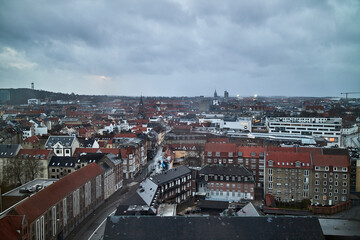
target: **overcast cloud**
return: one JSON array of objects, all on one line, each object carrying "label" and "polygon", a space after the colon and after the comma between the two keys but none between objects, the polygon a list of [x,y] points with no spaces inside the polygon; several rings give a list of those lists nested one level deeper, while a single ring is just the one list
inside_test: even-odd
[{"label": "overcast cloud", "polygon": [[286,0],[256,1],[175,0],[129,1],[50,1],[44,0],[18,1],[0,0],[0,88],[11,88],[30,87],[31,82],[35,82],[35,88],[59,92],[90,94],[165,96],[210,96],[216,88],[221,95],[225,89],[232,95],[250,96],[256,93],[260,95],[305,96],[339,96],[342,91],[360,91],[360,0],[321,1],[290,1]]}]

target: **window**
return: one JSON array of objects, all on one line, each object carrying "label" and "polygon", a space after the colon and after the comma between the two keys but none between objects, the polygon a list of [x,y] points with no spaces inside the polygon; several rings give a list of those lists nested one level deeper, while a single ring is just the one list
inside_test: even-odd
[{"label": "window", "polygon": [[335,174],[335,179],[338,179],[338,174]]},{"label": "window", "polygon": [[335,181],[335,186],[338,186],[338,181]]},{"label": "window", "polygon": [[329,171],[329,167],[327,166],[325,166],[325,171]]},{"label": "window", "polygon": [[327,181],[323,181],[323,185],[326,186],[327,186]]},{"label": "window", "polygon": [[319,166],[315,166],[315,170],[318,171],[320,170],[320,167]]},{"label": "window", "polygon": [[243,163],[243,159],[242,158],[238,158],[238,163]]},{"label": "window", "polygon": [[326,193],[327,191],[327,189],[325,188],[323,188],[323,193]]},{"label": "window", "polygon": [[315,188],[314,190],[316,193],[319,192],[319,188]]},{"label": "window", "polygon": [[272,182],[273,180],[273,176],[268,176],[269,182]]},{"label": "window", "polygon": [[343,186],[346,187],[347,186],[347,182],[343,182]]},{"label": "window", "polygon": [[216,152],[215,156],[219,157],[220,156],[220,152]]},{"label": "window", "polygon": [[343,189],[342,192],[342,194],[346,194],[347,193],[347,189]]},{"label": "window", "polygon": [[318,180],[316,180],[315,183],[315,185],[320,185],[320,181]]},{"label": "window", "polygon": [[338,201],[338,197],[336,195],[334,198],[334,201]]},{"label": "window", "polygon": [[228,157],[233,157],[233,152],[229,152],[228,155]]},{"label": "window", "polygon": [[314,197],[315,200],[318,200],[319,198],[318,194],[317,196],[316,194]]},{"label": "window", "polygon": [[319,173],[315,173],[315,178],[319,178],[320,173],[319,175]]},{"label": "window", "polygon": [[208,156],[212,156],[212,152],[208,152],[207,155]]},{"label": "window", "polygon": [[338,194],[336,193],[338,193],[338,189],[334,189],[334,193]]},{"label": "window", "polygon": [[270,168],[268,170],[269,175],[272,175],[273,174],[273,170],[274,169]]},{"label": "window", "polygon": [[208,158],[207,162],[208,160],[208,163],[210,163],[212,162],[211,158]]},{"label": "window", "polygon": [[332,183],[333,182],[333,178],[329,178],[329,182]]},{"label": "window", "polygon": [[347,174],[343,174],[343,179],[347,179]]},{"label": "window", "polygon": [[208,175],[205,175],[205,181],[208,181]]},{"label": "window", "polygon": [[309,176],[309,170],[304,170],[304,176]]},{"label": "window", "polygon": [[228,163],[233,163],[233,160],[232,159],[228,159]]},{"label": "window", "polygon": [[272,168],[273,164],[273,161],[271,160],[269,161],[268,162],[268,166],[271,166]]},{"label": "window", "polygon": [[333,171],[338,171],[338,169],[339,168],[335,167],[334,166]]},{"label": "window", "polygon": [[346,166],[345,168],[344,166],[342,169],[343,172],[346,172],[347,170]]},{"label": "window", "polygon": [[325,178],[327,178],[327,173],[324,173],[323,176]]},{"label": "window", "polygon": [[346,197],[344,195],[342,198],[342,201],[346,201]]}]

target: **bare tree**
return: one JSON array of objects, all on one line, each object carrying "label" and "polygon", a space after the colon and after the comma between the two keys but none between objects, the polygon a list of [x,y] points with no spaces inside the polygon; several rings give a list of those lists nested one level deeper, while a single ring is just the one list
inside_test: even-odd
[{"label": "bare tree", "polygon": [[34,179],[38,176],[38,174],[42,172],[44,169],[39,160],[35,159],[30,159],[26,160],[25,168],[26,176],[30,179],[26,179],[30,181]]},{"label": "bare tree", "polygon": [[25,166],[23,161],[15,158],[11,158],[7,163],[4,168],[4,177],[5,177],[4,181],[5,181],[9,184],[22,184],[25,171]]}]

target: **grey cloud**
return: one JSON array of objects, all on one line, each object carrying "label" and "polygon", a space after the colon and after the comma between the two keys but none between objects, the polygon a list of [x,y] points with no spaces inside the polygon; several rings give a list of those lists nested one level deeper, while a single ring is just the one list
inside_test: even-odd
[{"label": "grey cloud", "polygon": [[[72,85],[83,92],[96,94],[95,89],[101,89],[102,93],[116,94],[113,86],[118,86],[119,94],[138,95],[139,85],[144,95],[190,95],[211,94],[215,86],[230,89],[242,94],[257,93],[267,95],[310,95],[338,95],[341,89],[345,90],[358,87],[360,57],[360,31],[357,25],[360,20],[360,7],[358,1],[300,1],[292,2],[279,0],[267,2],[261,1],[164,1],[42,1],[0,1],[0,53],[7,47],[23,53],[28,61],[35,64],[33,68],[17,71],[0,66],[0,78],[13,79],[19,86],[33,78],[51,88],[51,83],[46,83],[45,79],[68,81],[64,86],[64,91],[69,91]],[[88,76],[101,76],[111,77],[111,82],[92,82],[91,87],[87,87]],[[311,84],[319,88],[311,93],[307,86]],[[0,87],[8,87],[8,82],[0,79]],[[320,87],[328,83],[328,88]]]}]

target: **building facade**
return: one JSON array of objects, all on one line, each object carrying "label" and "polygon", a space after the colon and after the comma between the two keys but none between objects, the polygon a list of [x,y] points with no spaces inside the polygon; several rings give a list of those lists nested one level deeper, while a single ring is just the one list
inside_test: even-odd
[{"label": "building facade", "polygon": [[254,195],[255,183],[254,178],[251,171],[250,171],[244,167],[235,166],[215,165],[205,165],[199,172],[197,182],[198,189],[198,193],[205,193],[208,200],[227,201],[232,202],[247,201],[254,200]]},{"label": "building facade", "polygon": [[321,137],[328,141],[328,146],[341,146],[341,136],[342,118],[313,118],[279,117],[274,118],[272,117],[266,119],[266,123],[270,133],[281,133],[310,136]]}]

